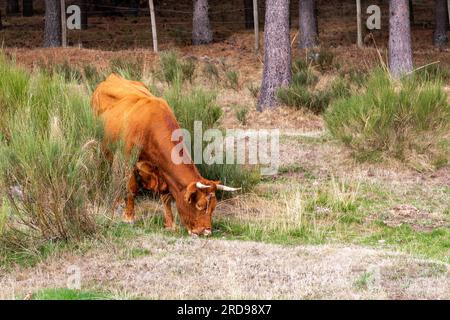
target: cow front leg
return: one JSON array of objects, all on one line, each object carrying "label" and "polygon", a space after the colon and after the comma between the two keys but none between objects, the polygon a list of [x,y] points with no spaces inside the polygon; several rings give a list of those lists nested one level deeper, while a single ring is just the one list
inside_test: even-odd
[{"label": "cow front leg", "polygon": [[125,213],[123,217],[123,221],[127,223],[134,223],[135,219],[135,209],[134,211],[135,203],[135,197],[139,190],[139,188],[135,175],[134,171],[130,178],[127,187],[127,200]]},{"label": "cow front leg", "polygon": [[164,223],[165,229],[170,230],[175,230],[174,221],[171,204],[172,202],[172,198],[171,194],[164,194],[160,196],[160,197],[164,207]]}]

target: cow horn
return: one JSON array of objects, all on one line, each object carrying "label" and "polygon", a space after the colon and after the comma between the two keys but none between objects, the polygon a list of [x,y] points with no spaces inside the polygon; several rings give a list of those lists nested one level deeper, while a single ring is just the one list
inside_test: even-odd
[{"label": "cow horn", "polygon": [[242,188],[234,188],[223,185],[218,184],[217,186],[217,190],[219,190],[231,192],[240,190]]},{"label": "cow horn", "polygon": [[197,182],[196,185],[197,188],[200,189],[206,189],[211,187],[212,186],[205,185],[200,182]]}]

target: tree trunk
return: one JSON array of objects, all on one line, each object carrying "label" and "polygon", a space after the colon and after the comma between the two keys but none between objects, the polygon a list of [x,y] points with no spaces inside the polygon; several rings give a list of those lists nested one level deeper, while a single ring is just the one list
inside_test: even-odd
[{"label": "tree trunk", "polygon": [[45,0],[45,20],[44,43],[44,47],[58,47],[62,45],[61,24],[61,5],[60,0]]},{"label": "tree trunk", "polygon": [[307,48],[311,48],[317,45],[317,41],[318,33],[317,24],[316,9],[315,0],[299,0],[299,27],[300,29],[299,46],[302,49]]},{"label": "tree trunk", "polygon": [[13,14],[18,14],[19,12],[19,1],[17,0],[7,0],[6,10],[6,14],[8,15]]},{"label": "tree trunk", "polygon": [[208,12],[208,0],[194,0],[193,25],[192,41],[194,45],[206,44],[211,43],[213,39]]},{"label": "tree trunk", "polygon": [[23,3],[23,16],[25,17],[29,17],[33,16],[34,12],[33,5],[33,0],[23,0],[22,5]]},{"label": "tree trunk", "polygon": [[411,25],[414,25],[415,21],[414,17],[414,13],[413,0],[409,0],[410,17],[410,21]]},{"label": "tree trunk", "polygon": [[88,29],[88,13],[89,7],[88,0],[80,0],[79,4],[81,12],[81,29],[84,30]]},{"label": "tree trunk", "polygon": [[434,45],[439,47],[444,46],[448,43],[448,38],[447,31],[449,23],[448,17],[448,13],[447,0],[435,0],[435,22],[434,41]]},{"label": "tree trunk", "polygon": [[277,92],[281,87],[285,87],[289,85],[291,81],[291,52],[289,28],[289,0],[272,0],[266,2],[265,21],[264,44],[264,69],[260,95],[257,110],[261,111],[267,108],[275,107],[277,103]]},{"label": "tree trunk", "polygon": [[245,23],[245,28],[248,29],[253,29],[254,25],[253,6],[253,0],[244,0],[244,5]]},{"label": "tree trunk", "polygon": [[389,58],[390,72],[395,78],[399,78],[404,74],[413,71],[413,64],[411,42],[411,32],[409,16],[409,9],[408,0],[390,0],[390,5],[389,10],[390,14],[389,27]]},{"label": "tree trunk", "polygon": [[0,9],[0,29],[1,31],[3,27],[2,22],[2,13]]}]

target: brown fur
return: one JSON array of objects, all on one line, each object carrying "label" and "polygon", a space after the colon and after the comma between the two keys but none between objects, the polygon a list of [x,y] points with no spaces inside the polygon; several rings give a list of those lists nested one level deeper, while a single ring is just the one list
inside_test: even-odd
[{"label": "brown fur", "polygon": [[[176,143],[171,140],[172,132],[180,127],[171,109],[165,100],[152,95],[143,83],[127,80],[112,74],[96,88],[92,98],[92,104],[95,114],[103,120],[105,131],[106,143],[110,143],[122,138],[125,143],[125,151],[128,156],[135,147],[139,150],[138,161],[128,183],[128,193],[126,213],[124,219],[129,222],[134,221],[134,198],[139,189],[137,178],[139,176],[144,188],[151,190],[160,194],[164,205],[165,213],[165,228],[173,228],[173,217],[171,209],[171,201],[175,200],[181,220],[190,233],[202,234],[211,230],[211,218],[216,205],[215,193],[218,182],[207,180],[202,177],[193,163],[185,164],[174,164],[171,159],[171,153]],[[199,189],[195,186],[198,181],[211,187],[207,189]]]}]

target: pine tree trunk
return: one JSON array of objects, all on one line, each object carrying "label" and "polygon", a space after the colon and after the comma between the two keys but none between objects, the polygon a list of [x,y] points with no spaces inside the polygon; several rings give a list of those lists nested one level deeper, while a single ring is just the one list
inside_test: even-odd
[{"label": "pine tree trunk", "polygon": [[318,32],[317,25],[316,9],[315,0],[299,0],[299,27],[300,29],[299,46],[302,49],[307,48],[311,48],[317,45]]},{"label": "pine tree trunk", "polygon": [[34,12],[33,5],[33,0],[23,0],[22,5],[23,3],[23,16],[25,17],[29,17],[33,16]]},{"label": "pine tree trunk", "polygon": [[60,0],[45,0],[45,20],[44,43],[44,47],[58,47],[62,45],[61,26],[61,5]]},{"label": "pine tree trunk", "polygon": [[245,24],[245,28],[248,29],[252,29],[254,26],[253,6],[253,0],[244,0],[244,6]]},{"label": "pine tree trunk", "polygon": [[415,21],[414,16],[414,11],[413,0],[409,0],[410,17],[410,21],[411,25],[414,25]]},{"label": "pine tree trunk", "polygon": [[447,31],[449,23],[448,17],[448,13],[447,0],[435,0],[435,22],[434,41],[434,45],[439,47],[444,46],[448,43],[448,38]]},{"label": "pine tree trunk", "polygon": [[208,0],[194,0],[193,22],[193,26],[192,41],[194,45],[206,44],[211,43],[213,39],[208,12]]},{"label": "pine tree trunk", "polygon": [[291,81],[291,51],[289,29],[289,0],[272,0],[266,2],[265,21],[264,44],[264,69],[260,95],[257,110],[261,111],[267,108],[274,108],[277,104],[277,92],[281,87],[285,87],[289,85]]},{"label": "pine tree trunk", "polygon": [[390,14],[389,27],[389,58],[390,72],[395,78],[399,78],[404,74],[413,71],[413,64],[411,42],[411,32],[409,16],[409,7],[408,0],[390,0],[390,5],[389,10]]},{"label": "pine tree trunk", "polygon": [[20,13],[19,12],[19,1],[17,0],[7,0],[6,10],[6,14],[8,15],[12,15]]},{"label": "pine tree trunk", "polygon": [[2,13],[0,9],[0,29],[1,31],[3,27],[2,22]]},{"label": "pine tree trunk", "polygon": [[80,0],[80,4],[79,4],[81,12],[81,29],[84,30],[88,29],[88,8],[89,10],[88,0]]}]

